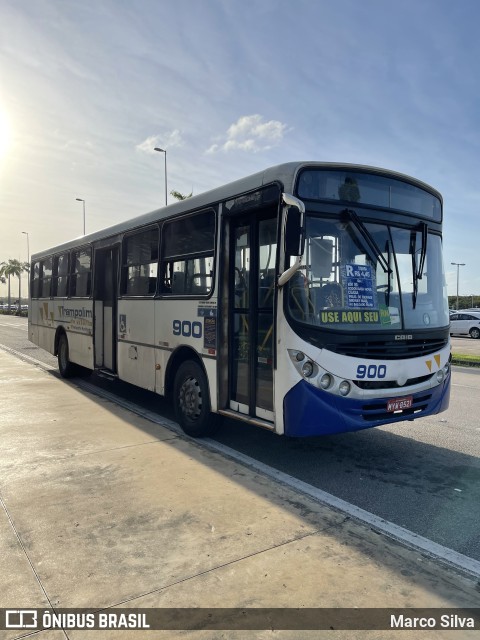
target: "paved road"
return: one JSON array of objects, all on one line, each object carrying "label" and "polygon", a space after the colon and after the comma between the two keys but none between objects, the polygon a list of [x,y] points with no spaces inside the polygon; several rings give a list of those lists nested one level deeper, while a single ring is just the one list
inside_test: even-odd
[{"label": "paved road", "polygon": [[451,338],[452,344],[452,352],[456,354],[475,355],[480,355],[480,339],[473,339],[469,337],[463,337],[457,336]]},{"label": "paved road", "polygon": [[[448,412],[420,420],[348,434],[308,439],[288,439],[233,421],[227,421],[217,440],[247,455],[438,543],[480,561],[480,370],[454,368],[451,404]],[[0,316],[0,344],[4,344],[46,362],[56,364],[53,357],[28,342],[25,319]],[[167,417],[172,418],[171,408],[163,399],[125,384],[92,379],[96,385],[105,386],[112,392],[158,411]],[[454,351],[458,342],[480,346],[480,342],[467,338],[454,338]]]}]

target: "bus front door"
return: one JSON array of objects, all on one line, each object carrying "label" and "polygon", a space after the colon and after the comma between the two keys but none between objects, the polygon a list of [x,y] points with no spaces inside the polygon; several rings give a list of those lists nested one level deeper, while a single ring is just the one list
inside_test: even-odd
[{"label": "bus front door", "polygon": [[116,374],[117,364],[116,352],[117,334],[116,322],[118,287],[118,267],[119,251],[117,247],[103,249],[98,249],[95,254],[95,364],[97,368],[105,369]]},{"label": "bus front door", "polygon": [[231,221],[230,238],[229,306],[230,310],[229,327],[229,409],[250,417],[274,423],[274,404],[273,399],[274,329],[275,275],[277,227],[276,212],[271,211],[271,217],[260,217],[257,213]]}]

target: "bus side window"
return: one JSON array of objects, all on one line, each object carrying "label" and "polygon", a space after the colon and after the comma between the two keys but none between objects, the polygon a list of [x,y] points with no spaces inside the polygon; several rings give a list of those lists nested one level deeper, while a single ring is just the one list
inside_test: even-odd
[{"label": "bus side window", "polygon": [[209,295],[213,289],[214,252],[215,238],[215,214],[211,209],[165,223],[163,230],[162,283],[162,294],[202,296]]},{"label": "bus side window", "polygon": [[40,262],[35,262],[32,269],[31,292],[31,298],[40,298]]},{"label": "bus side window", "polygon": [[52,273],[52,258],[47,258],[41,262],[40,277],[40,297],[45,298],[50,297],[51,293]]},{"label": "bus side window", "polygon": [[158,227],[154,227],[128,236],[124,238],[123,249],[123,262],[121,291],[123,295],[132,296],[155,296],[157,285],[159,231]]},{"label": "bus side window", "polygon": [[55,257],[53,264],[52,297],[67,297],[68,293],[68,261],[69,255],[66,253]]},{"label": "bus side window", "polygon": [[72,256],[71,296],[76,297],[89,297],[91,293],[91,249],[84,249],[83,250],[73,251]]}]

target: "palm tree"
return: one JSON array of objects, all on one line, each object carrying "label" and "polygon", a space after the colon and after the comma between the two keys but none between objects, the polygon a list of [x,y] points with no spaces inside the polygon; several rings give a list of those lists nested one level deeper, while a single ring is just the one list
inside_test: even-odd
[{"label": "palm tree", "polygon": [[8,281],[8,298],[7,296],[8,305],[7,310],[10,311],[11,296],[10,281],[11,273],[9,263],[3,261],[0,265],[0,276],[3,282]]},{"label": "palm tree", "polygon": [[190,194],[186,195],[185,195],[178,191],[174,190],[173,189],[170,193],[172,196],[178,200],[185,200],[189,198],[193,195],[193,190]]},{"label": "palm tree", "polygon": [[0,263],[0,277],[8,280],[8,309],[10,312],[11,300],[11,285],[10,280],[11,276],[17,276],[19,280],[19,294],[18,298],[19,302],[19,305],[21,305],[21,276],[24,271],[29,271],[29,267],[28,263],[23,262],[23,263],[15,259],[9,259],[8,262],[4,262]]}]

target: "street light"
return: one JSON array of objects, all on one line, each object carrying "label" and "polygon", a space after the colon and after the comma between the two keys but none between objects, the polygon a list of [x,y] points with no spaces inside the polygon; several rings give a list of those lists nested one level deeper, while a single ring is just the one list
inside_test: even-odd
[{"label": "street light", "polygon": [[80,198],[76,198],[76,201],[82,202],[83,204],[83,235],[87,234],[86,233],[85,228],[85,200]]},{"label": "street light", "polygon": [[167,163],[166,154],[167,154],[166,150],[157,147],[153,150],[159,152],[164,153],[164,171],[165,191],[165,206],[167,206]]},{"label": "street light", "polygon": [[[29,233],[27,232],[22,231],[21,233],[25,235],[26,235],[27,243],[27,274],[31,273],[30,272],[30,260],[29,239]],[[21,307],[22,303],[21,298],[21,273],[20,271],[19,278],[19,299],[18,306],[19,304],[18,310],[20,314],[21,312]]]},{"label": "street light", "polygon": [[29,240],[29,233],[27,232],[22,231],[21,233],[25,235],[26,235],[27,243],[27,263],[30,264],[30,259]]},{"label": "street light", "polygon": [[459,309],[459,270],[460,266],[465,266],[465,263],[458,263],[452,262],[451,264],[455,266],[457,266],[457,291],[456,295],[457,299],[456,308],[457,306],[457,312]]}]

